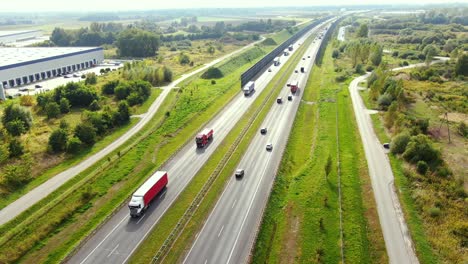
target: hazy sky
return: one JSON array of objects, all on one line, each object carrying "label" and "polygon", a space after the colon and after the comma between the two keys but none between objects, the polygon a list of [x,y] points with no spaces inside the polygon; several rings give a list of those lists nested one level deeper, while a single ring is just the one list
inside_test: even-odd
[{"label": "hazy sky", "polygon": [[[287,6],[305,6],[328,5],[344,5],[383,4],[383,3],[396,4],[415,4],[440,3],[449,2],[446,0],[369,0],[364,1],[352,0],[330,0],[326,1],[320,0],[229,0],[0,0],[0,12],[43,11],[96,11],[137,10],[180,8],[233,7],[254,7]],[[467,0],[458,0],[458,2],[464,2]]]}]

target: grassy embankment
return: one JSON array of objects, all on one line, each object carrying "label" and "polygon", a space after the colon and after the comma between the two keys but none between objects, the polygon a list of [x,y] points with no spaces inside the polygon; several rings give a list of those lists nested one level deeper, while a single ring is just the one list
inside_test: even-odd
[{"label": "grassy embankment", "polygon": [[[263,222],[255,247],[252,263],[337,263],[341,261],[338,180],[338,165],[341,174],[344,250],[344,260],[349,263],[377,263],[386,262],[385,246],[381,232],[364,153],[355,120],[352,114],[352,103],[348,95],[347,84],[339,84],[334,81],[336,76],[331,57],[331,47],[325,53],[322,67],[314,66],[296,119],[264,217]],[[329,156],[333,164],[327,177],[325,169]],[[337,146],[337,130],[338,132],[339,146]],[[339,157],[340,163],[336,165]]]},{"label": "grassy embankment", "polygon": [[[62,258],[84,237],[103,221],[109,213],[115,210],[154,169],[158,167],[198,131],[202,124],[211,119],[223,105],[239,92],[237,84],[239,74],[252,64],[247,61],[253,61],[266,52],[257,47],[242,54],[245,58],[245,65],[232,72],[227,73],[225,78],[217,80],[217,84],[213,85],[207,80],[196,80],[197,84],[190,85],[171,93],[154,120],[148,127],[127,144],[111,155],[110,161],[103,160],[85,172],[79,175],[44,200],[21,215],[11,223],[0,227],[5,236],[0,242],[2,246],[0,251],[1,261],[12,261],[20,259],[24,261],[56,261]],[[47,210],[66,198],[68,203],[59,209]],[[263,47],[268,50],[273,47]],[[127,145],[137,142],[130,147]]]},{"label": "grassy embankment", "polygon": [[[141,263],[150,262],[161,247],[179,220],[194,200],[195,196],[200,192],[207,181],[213,174],[217,175],[208,192],[207,192],[195,211],[191,213],[191,218],[183,223],[185,227],[179,231],[176,241],[170,241],[171,250],[165,257],[164,262],[170,263],[174,263],[179,261],[183,258],[185,250],[189,248],[195,237],[196,232],[200,230],[204,221],[208,216],[214,206],[227,182],[230,178],[236,166],[242,157],[250,142],[258,130],[263,120],[269,111],[271,106],[275,101],[277,96],[284,86],[288,78],[308,45],[304,44],[302,50],[294,54],[293,56],[273,79],[257,99],[222,142],[220,146],[194,178],[189,187],[185,189],[173,206],[165,215],[133,256],[131,263]],[[308,40],[309,45],[312,40],[312,38]]]}]

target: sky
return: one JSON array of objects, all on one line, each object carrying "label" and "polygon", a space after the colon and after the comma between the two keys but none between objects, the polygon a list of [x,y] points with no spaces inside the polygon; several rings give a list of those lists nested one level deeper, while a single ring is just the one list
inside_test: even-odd
[{"label": "sky", "polygon": [[[443,3],[448,0],[370,0],[363,1],[353,0],[330,0],[326,1],[320,0],[229,0],[136,0],[0,0],[0,12],[33,12],[56,11],[103,11],[144,10],[182,8],[205,8],[210,7],[214,8],[237,7],[261,7],[284,6],[306,6],[333,5],[354,5],[377,4],[384,4],[386,3],[395,5],[400,4],[420,4]],[[453,0],[462,3],[468,0]]]}]

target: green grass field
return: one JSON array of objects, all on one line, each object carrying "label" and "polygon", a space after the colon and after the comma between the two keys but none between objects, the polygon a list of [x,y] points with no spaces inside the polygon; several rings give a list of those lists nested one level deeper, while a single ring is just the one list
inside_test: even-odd
[{"label": "green grass field", "polygon": [[[327,48],[322,67],[314,67],[304,93],[304,101],[300,106],[288,144],[267,208],[255,247],[252,263],[337,263],[341,261],[340,244],[340,233],[337,159],[340,158],[340,169],[342,193],[344,252],[344,261],[350,263],[374,263],[385,262],[386,256],[383,239],[380,229],[367,171],[366,161],[354,118],[350,118],[352,107],[346,85],[334,83],[333,64],[331,58],[331,48]],[[327,177],[324,169],[329,156],[332,161],[331,171]],[[339,141],[339,151],[337,144],[337,128]]]}]

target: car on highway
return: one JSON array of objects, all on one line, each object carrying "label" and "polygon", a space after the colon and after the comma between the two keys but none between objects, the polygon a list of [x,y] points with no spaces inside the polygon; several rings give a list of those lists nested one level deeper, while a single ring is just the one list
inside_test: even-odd
[{"label": "car on highway", "polygon": [[268,72],[272,72],[272,69],[270,68],[269,67]]},{"label": "car on highway", "polygon": [[244,169],[238,169],[235,171],[235,175],[238,179],[239,178],[244,176]]},{"label": "car on highway", "polygon": [[292,101],[293,97],[291,94],[289,95],[288,95],[287,99],[289,100],[287,101]]},{"label": "car on highway", "polygon": [[71,78],[72,76],[68,74],[67,74],[62,77],[66,78]]},{"label": "car on highway", "polygon": [[310,59],[310,56],[308,56],[306,57]]},{"label": "car on highway", "polygon": [[303,57],[302,60],[305,60],[305,57]]},{"label": "car on highway", "polygon": [[79,73],[75,73],[74,72],[73,77],[80,77],[80,74]]},{"label": "car on highway", "polygon": [[261,128],[260,131],[261,134],[264,135],[267,133],[267,128],[265,127],[263,128]]},{"label": "car on highway", "polygon": [[390,149],[390,143],[384,143],[383,146],[385,149]]},{"label": "car on highway", "polygon": [[282,102],[282,97],[278,97],[276,101],[277,101],[278,104],[281,104]]},{"label": "car on highway", "polygon": [[272,143],[268,143],[266,146],[266,150],[268,151],[272,151],[273,147]]},{"label": "car on highway", "polygon": [[36,83],[35,88],[42,88],[42,85],[37,84]]}]

